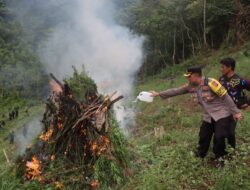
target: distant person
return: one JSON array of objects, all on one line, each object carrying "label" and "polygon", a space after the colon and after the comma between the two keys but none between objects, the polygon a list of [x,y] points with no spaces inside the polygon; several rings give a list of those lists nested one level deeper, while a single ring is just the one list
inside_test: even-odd
[{"label": "distant person", "polygon": [[14,143],[15,138],[15,134],[13,130],[12,130],[9,136],[9,143],[12,144]]},{"label": "distant person", "polygon": [[1,123],[2,128],[5,128],[6,124],[5,120],[2,120]]},{"label": "distant person", "polygon": [[0,128],[4,128],[6,124],[5,119],[5,114],[2,114],[2,120],[0,122]]},{"label": "distant person", "polygon": [[[203,158],[207,155],[212,137],[214,134],[214,145],[213,150],[216,159],[217,159],[227,154],[225,140],[230,132],[230,127],[231,123],[242,118],[241,111],[237,107],[229,95],[224,87],[216,80],[212,78],[207,78],[202,75],[202,71],[200,67],[191,67],[187,69],[187,73],[183,76],[186,76],[189,83],[182,86],[178,88],[169,89],[159,93],[152,90],[152,96],[159,96],[163,99],[166,99],[172,97],[189,93],[191,93],[193,100],[201,105],[203,112],[203,121],[201,127],[200,127],[198,148],[197,149],[196,156]],[[219,162],[218,164],[224,164]]]},{"label": "distant person", "polygon": [[27,128],[25,124],[22,129],[23,136],[26,137],[27,133]]},{"label": "distant person", "polygon": [[[221,71],[222,75],[219,79],[220,83],[227,89],[228,93],[231,97],[239,109],[246,109],[249,105],[249,100],[244,91],[245,90],[246,90],[250,91],[250,80],[247,80],[241,77],[237,74],[235,72],[236,65],[236,61],[234,59],[230,58],[225,58],[220,61],[221,67]],[[236,147],[235,130],[237,123],[238,122],[232,122],[230,135],[228,138],[228,143],[234,148]]]},{"label": "distant person", "polygon": [[12,110],[11,115],[12,115],[12,119],[15,119],[15,112],[16,111]]},{"label": "distant person", "polygon": [[11,122],[13,118],[12,117],[12,112],[10,110],[9,115],[9,119]]},{"label": "distant person", "polygon": [[3,119],[2,124],[5,128],[6,124],[6,121],[4,120]]},{"label": "distant person", "polygon": [[14,109],[15,113],[15,118],[18,118],[19,114],[19,107],[17,105]]}]

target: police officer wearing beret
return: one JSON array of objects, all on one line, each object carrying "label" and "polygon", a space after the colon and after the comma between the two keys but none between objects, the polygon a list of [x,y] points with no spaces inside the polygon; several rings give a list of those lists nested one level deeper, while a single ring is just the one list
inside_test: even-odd
[{"label": "police officer wearing beret", "polygon": [[159,92],[151,91],[153,97],[159,96],[163,99],[185,94],[190,93],[193,100],[199,104],[202,108],[203,112],[203,119],[202,123],[200,127],[199,135],[199,139],[197,151],[197,156],[204,158],[207,154],[210,144],[210,142],[214,133],[214,145],[213,150],[216,159],[221,157],[227,154],[226,149],[225,139],[229,136],[230,130],[229,130],[231,123],[240,120],[242,117],[241,111],[237,107],[225,88],[215,79],[206,77],[202,75],[202,71],[201,67],[193,66],[195,67],[189,67],[184,75],[187,79],[189,83],[177,88],[169,89],[165,91]]}]

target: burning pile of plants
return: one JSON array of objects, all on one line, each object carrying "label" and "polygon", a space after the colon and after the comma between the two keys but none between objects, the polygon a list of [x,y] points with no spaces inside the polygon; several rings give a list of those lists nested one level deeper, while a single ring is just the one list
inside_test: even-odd
[{"label": "burning pile of plants", "polygon": [[50,82],[53,91],[46,103],[46,109],[43,118],[44,130],[34,145],[27,148],[26,154],[19,160],[19,174],[27,184],[30,180],[35,180],[42,184],[53,184],[55,188],[63,189],[65,186],[73,188],[73,184],[75,189],[88,188],[92,189],[104,186],[108,187],[121,182],[123,177],[123,171],[126,166],[126,142],[113,116],[112,105],[124,97],[118,96],[114,93],[105,97],[98,95],[95,84],[91,82],[91,90],[83,91],[82,101],[73,95],[78,93],[75,91],[77,83],[80,86],[88,79],[86,75],[82,76],[75,71],[73,78],[67,81],[62,84],[51,74],[52,79]]}]

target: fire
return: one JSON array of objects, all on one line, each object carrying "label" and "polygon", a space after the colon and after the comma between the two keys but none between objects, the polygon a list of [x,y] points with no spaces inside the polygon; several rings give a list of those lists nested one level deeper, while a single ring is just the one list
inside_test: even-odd
[{"label": "fire", "polygon": [[47,140],[48,142],[53,133],[53,129],[50,128],[47,132],[39,136],[41,137],[38,137],[42,140],[47,142]]},{"label": "fire", "polygon": [[87,100],[91,101],[96,99],[96,97],[94,96],[89,96],[88,95]]},{"label": "fire", "polygon": [[56,155],[51,155],[50,160],[53,161],[54,161],[56,157],[54,156]]},{"label": "fire", "polygon": [[93,154],[95,154],[96,150],[97,152],[98,145],[97,147],[97,142],[93,141],[91,142],[90,143],[90,149]]},{"label": "fire", "polygon": [[104,136],[100,136],[98,140],[98,142],[94,141],[91,141],[90,144],[90,150],[94,156],[95,155],[99,156],[103,153],[108,149],[110,145],[110,141],[108,137]]},{"label": "fire", "polygon": [[32,159],[32,161],[27,161],[26,164],[26,171],[25,176],[26,180],[36,179],[40,181],[41,179],[41,165],[39,159],[35,156],[33,156]]},{"label": "fire", "polygon": [[50,80],[49,83],[50,86],[53,92],[56,92],[54,93],[58,94],[62,93],[62,89],[61,88],[54,80]]},{"label": "fire", "polygon": [[97,153],[98,157],[100,155],[108,149],[110,145],[110,141],[108,137],[104,136],[100,136],[98,141],[99,147],[99,149]]},{"label": "fire", "polygon": [[64,189],[64,184],[60,182],[56,181],[55,184],[55,188],[58,189]]},{"label": "fire", "polygon": [[58,129],[60,129],[60,131],[63,127],[62,120],[59,116],[58,119]]},{"label": "fire", "polygon": [[100,184],[98,180],[93,180],[90,182],[90,186],[92,189],[96,189],[100,187]]}]

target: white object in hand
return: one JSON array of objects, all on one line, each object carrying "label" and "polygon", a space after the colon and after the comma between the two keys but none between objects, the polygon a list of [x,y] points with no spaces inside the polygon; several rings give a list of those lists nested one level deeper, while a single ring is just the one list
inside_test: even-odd
[{"label": "white object in hand", "polygon": [[139,101],[150,102],[148,103],[153,102],[153,98],[154,99],[152,95],[152,93],[148,92],[140,92],[138,96],[137,95],[137,99],[141,100]]}]

